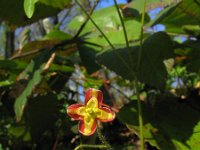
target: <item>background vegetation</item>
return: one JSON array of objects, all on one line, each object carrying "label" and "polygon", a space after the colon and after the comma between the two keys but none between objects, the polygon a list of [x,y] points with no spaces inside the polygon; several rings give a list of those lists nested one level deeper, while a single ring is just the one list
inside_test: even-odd
[{"label": "background vegetation", "polygon": [[81,144],[101,144],[97,134],[90,137],[85,137],[79,134],[77,128],[77,122],[72,121],[66,114],[66,107],[73,103],[83,103],[85,90],[90,87],[102,90],[104,94],[104,102],[108,105],[118,114],[113,122],[101,125],[103,134],[114,149],[125,150],[141,149],[144,137],[145,149],[152,150],[200,150],[200,42],[200,0],[135,0],[122,4],[117,5],[113,0],[113,5],[102,9],[102,5],[111,1],[69,0],[0,0],[0,119],[0,149],[17,149],[59,150],[72,149]]}]

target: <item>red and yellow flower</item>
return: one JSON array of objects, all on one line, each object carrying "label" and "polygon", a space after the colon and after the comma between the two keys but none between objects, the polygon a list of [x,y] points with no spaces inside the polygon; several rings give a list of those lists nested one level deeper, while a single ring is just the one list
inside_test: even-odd
[{"label": "red and yellow flower", "polygon": [[96,130],[97,126],[97,121],[106,122],[112,121],[115,117],[115,113],[108,107],[103,106],[103,95],[101,91],[99,90],[93,89],[91,88],[86,91],[85,101],[85,105],[79,104],[74,104],[70,105],[67,109],[67,114],[72,118],[75,120],[80,120],[79,125],[79,132],[86,136],[92,135]]}]

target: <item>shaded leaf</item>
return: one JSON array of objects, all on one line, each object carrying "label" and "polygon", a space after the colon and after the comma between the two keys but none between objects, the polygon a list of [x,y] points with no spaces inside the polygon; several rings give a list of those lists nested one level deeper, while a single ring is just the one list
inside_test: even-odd
[{"label": "shaded leaf", "polygon": [[[177,99],[171,96],[165,97],[166,98],[159,96],[154,106],[149,105],[142,102],[144,125],[143,129],[144,131],[144,135],[145,139],[151,143],[152,145],[156,146],[160,149],[165,150],[187,150],[191,149],[196,150],[200,148],[198,144],[200,135],[200,121],[199,123],[200,117],[200,112],[187,105],[183,103],[179,103]],[[138,123],[137,103],[135,100],[122,108],[118,114],[118,116],[122,122],[126,123],[130,129],[137,133],[139,133]],[[128,118],[132,118],[131,120]]]},{"label": "shaded leaf", "polygon": [[27,43],[22,49],[21,51],[25,52],[27,51],[38,50],[36,49],[50,48],[64,40],[67,40],[72,38],[72,36],[64,32],[57,30],[55,30],[51,32],[46,35],[40,40]]},{"label": "shaded leaf", "polygon": [[[21,50],[21,52],[28,52],[36,50],[38,50],[46,48],[50,48],[59,43],[60,43],[60,40],[41,40],[39,41],[33,41],[26,44]],[[17,55],[19,55],[18,53]]]},{"label": "shaded leaf", "polygon": [[13,136],[18,139],[21,138],[24,140],[22,141],[26,141],[26,142],[31,140],[31,136],[29,131],[28,128],[24,125],[11,125],[13,126],[9,127],[8,132],[11,136]]},{"label": "shaded leaf", "polygon": [[148,25],[152,26],[157,24],[160,23],[165,25],[167,29],[167,31],[177,33],[183,33],[187,32],[185,28],[186,27],[189,25],[194,25],[199,24],[200,18],[200,1],[198,0],[192,1],[194,0],[184,0],[180,2],[180,3],[172,5],[169,7],[160,12],[160,14]]},{"label": "shaded leaf", "polygon": [[99,68],[100,70],[100,66],[96,63],[96,55],[98,52],[97,50],[91,47],[84,45],[79,45],[78,48],[80,57],[83,64],[86,68],[88,72],[88,73],[92,73],[98,70]]},{"label": "shaded leaf", "polygon": [[[14,25],[18,26],[22,26],[33,23],[34,22],[39,20],[40,19],[57,14],[59,11],[59,9],[56,9],[52,7],[44,5],[45,4],[37,3],[35,7],[35,12],[31,19],[28,19],[24,11],[23,4],[24,0],[18,0],[16,5],[16,1],[14,0],[1,0],[0,2],[0,6],[4,6],[0,9],[0,19],[6,21],[11,24]],[[34,0],[31,1],[34,2]]]},{"label": "shaded leaf", "polygon": [[[16,52],[16,54],[11,58],[17,58],[21,56],[21,57],[29,60],[31,58],[37,54],[41,52],[45,49],[47,48],[51,48],[65,40],[69,40],[73,37],[72,36],[64,32],[58,30],[54,30],[46,35],[40,40],[30,42],[23,46],[24,47],[20,50],[19,51],[21,52]],[[74,43],[72,42],[71,42],[72,44]],[[65,46],[64,44],[63,47]]]},{"label": "shaded leaf", "polygon": [[[165,82],[167,77],[167,73],[166,68],[163,62],[165,59],[173,57],[173,52],[172,43],[168,35],[167,35],[163,32],[159,32],[154,34],[145,40],[143,46],[143,50],[141,58],[141,62],[139,70],[139,72],[137,75],[140,81],[145,82],[143,83],[149,84],[155,87],[162,88],[165,86]],[[130,69],[130,68],[134,69],[132,70],[136,75],[136,65],[138,57],[139,46],[133,46],[130,48],[130,52],[123,46],[119,47],[116,48],[118,49],[114,51],[112,50],[107,50],[97,55],[97,59],[99,63],[105,65],[109,69],[116,72],[116,73],[120,75],[124,78],[131,80],[135,79],[134,78],[133,74]],[[129,65],[129,67],[128,68],[125,64],[125,63]],[[123,60],[123,61],[118,57],[120,56]],[[131,53],[131,56],[128,54]]]},{"label": "shaded leaf", "polygon": [[199,40],[195,41],[187,41],[182,44],[190,49],[189,53],[188,53],[185,61],[186,63],[187,70],[192,71],[190,72],[195,72],[199,74],[200,74],[200,41]]}]

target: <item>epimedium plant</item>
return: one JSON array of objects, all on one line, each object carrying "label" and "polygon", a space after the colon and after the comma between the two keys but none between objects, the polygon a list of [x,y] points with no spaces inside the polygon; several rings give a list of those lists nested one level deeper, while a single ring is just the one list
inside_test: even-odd
[{"label": "epimedium plant", "polygon": [[[94,1],[62,0],[51,1],[47,0],[20,0],[18,6],[14,0],[7,1],[1,0],[0,6],[4,6],[0,11],[1,32],[0,41],[5,35],[5,57],[0,60],[0,90],[1,96],[0,109],[1,113],[0,128],[0,148],[7,149],[113,149],[143,149],[180,150],[199,150],[199,112],[200,108],[199,101],[199,72],[200,68],[199,57],[199,23],[200,17],[199,0],[162,0],[135,0],[126,4],[122,5],[113,0],[113,6],[96,10],[101,0]],[[149,13],[159,7],[163,8],[154,19],[150,19]],[[163,24],[166,29],[161,32],[155,32],[154,29],[156,24]],[[71,121],[70,117],[81,122],[77,128],[77,122]],[[109,123],[100,125],[99,121]],[[47,16],[50,19],[42,19]],[[1,49],[4,44],[0,44]],[[19,47],[16,51],[14,47]],[[103,94],[105,105],[103,102]]]}]

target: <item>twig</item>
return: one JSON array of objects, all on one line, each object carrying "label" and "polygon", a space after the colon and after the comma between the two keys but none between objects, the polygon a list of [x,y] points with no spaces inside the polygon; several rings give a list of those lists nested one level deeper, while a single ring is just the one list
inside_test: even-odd
[{"label": "twig", "polygon": [[56,53],[55,52],[51,54],[51,56],[46,64],[43,69],[43,71],[49,70],[48,69],[53,62],[54,58],[55,60]]}]

